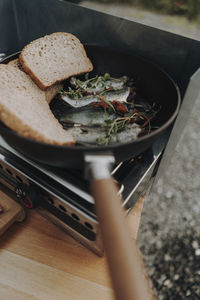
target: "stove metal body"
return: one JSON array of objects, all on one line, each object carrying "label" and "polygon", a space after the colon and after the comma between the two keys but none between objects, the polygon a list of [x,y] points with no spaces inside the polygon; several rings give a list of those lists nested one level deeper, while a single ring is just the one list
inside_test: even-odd
[{"label": "stove metal body", "polygon": [[[59,169],[42,165],[32,161],[17,152],[13,149],[0,137],[0,188],[6,188],[16,200],[28,209],[35,208],[43,215],[66,231],[76,239],[99,255],[103,254],[103,246],[101,240],[98,221],[95,212],[93,199],[89,193],[88,184],[83,175],[80,171]],[[113,170],[112,174],[119,186],[119,191],[122,195],[124,200],[123,204],[128,214],[137,201],[147,190],[150,187],[156,164],[161,156],[162,150],[159,145],[155,150],[150,149],[140,156],[115,166]]]},{"label": "stove metal body", "polygon": [[[187,120],[190,112],[199,94],[200,72],[200,42],[137,23],[95,11],[63,1],[53,0],[36,0],[32,1],[18,0],[0,0],[0,28],[1,32],[0,43],[0,59],[4,56],[21,50],[25,44],[43,35],[58,31],[65,31],[77,35],[83,43],[95,44],[113,47],[137,54],[157,64],[173,78],[179,86],[183,100],[180,112],[173,126],[141,156],[120,164],[113,169],[113,176],[118,183],[124,199],[124,205],[128,213],[142,194],[150,190],[156,176],[162,176]],[[30,208],[38,203],[38,211],[65,230],[75,238],[98,254],[102,254],[103,250],[99,230],[98,221],[95,214],[93,200],[89,193],[88,186],[81,173],[73,170],[64,170],[46,166],[33,162],[17,153],[0,138],[0,181],[2,185],[7,187],[26,206]]]}]

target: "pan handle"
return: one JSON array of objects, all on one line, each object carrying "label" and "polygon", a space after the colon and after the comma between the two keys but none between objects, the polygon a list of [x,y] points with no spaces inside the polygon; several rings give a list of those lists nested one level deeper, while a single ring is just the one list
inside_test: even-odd
[{"label": "pan handle", "polygon": [[87,170],[89,170],[90,180],[92,176],[91,188],[91,192],[94,198],[96,207],[96,213],[98,217],[100,225],[102,237],[112,280],[116,299],[119,300],[155,300],[156,298],[152,283],[148,276],[139,250],[134,240],[131,240],[128,230],[125,218],[125,212],[122,208],[121,199],[118,192],[118,189],[114,181],[111,177],[109,168],[112,161],[113,163],[113,156],[104,156],[88,155],[86,158],[87,166]]}]

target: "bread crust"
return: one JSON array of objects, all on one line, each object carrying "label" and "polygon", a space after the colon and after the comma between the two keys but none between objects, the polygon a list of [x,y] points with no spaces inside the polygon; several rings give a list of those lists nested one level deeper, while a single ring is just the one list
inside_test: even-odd
[{"label": "bread crust", "polygon": [[43,85],[43,84],[35,75],[31,70],[26,64],[23,57],[22,52],[19,57],[20,63],[22,64],[23,68],[23,69],[32,79],[38,86],[40,88],[44,91],[45,91],[52,85],[47,86]]},{"label": "bread crust", "polygon": [[8,127],[12,129],[19,134],[27,138],[33,139],[35,141],[41,142],[49,144],[60,145],[67,145],[67,146],[71,145],[75,145],[76,141],[74,140],[69,142],[63,143],[62,144],[55,140],[51,140],[45,137],[38,132],[37,132],[29,126],[26,124],[24,124],[23,120],[22,120],[15,115],[0,104],[0,120]]},{"label": "bread crust", "polygon": [[22,65],[21,64],[18,58],[15,59],[8,62],[8,65],[10,65],[14,67],[18,68],[23,71]]},{"label": "bread crust", "polygon": [[[91,61],[88,57],[84,47],[83,45],[78,38],[74,35],[70,33],[62,32],[58,32],[48,35],[43,36],[45,37],[41,37],[31,42],[24,47],[19,57],[20,62],[24,70],[43,91],[44,89],[44,91],[51,86],[55,84],[65,80],[72,76],[75,76],[80,75],[93,70],[93,66]],[[88,66],[89,66],[87,70],[81,72],[77,72],[71,73],[70,74],[56,80],[50,84],[48,85],[44,85],[43,83],[31,69],[27,64],[26,61],[25,57],[25,53],[29,48],[31,46],[35,43],[39,41],[43,40],[48,37],[58,36],[59,35],[64,35],[73,39],[77,40],[80,44],[79,46],[81,47],[83,55],[87,58],[88,62]]]},{"label": "bread crust", "polygon": [[62,126],[52,113],[45,99],[45,93],[38,88],[32,81],[31,79],[27,80],[28,75],[19,69],[11,65],[0,64],[0,116],[0,120],[7,126],[19,134],[23,136],[40,142],[57,145],[74,145],[76,142],[72,135],[62,128]]}]

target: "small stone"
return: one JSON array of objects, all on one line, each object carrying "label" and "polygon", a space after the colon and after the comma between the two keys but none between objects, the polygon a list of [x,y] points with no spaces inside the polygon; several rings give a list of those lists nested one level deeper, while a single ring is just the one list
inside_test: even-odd
[{"label": "small stone", "polygon": [[174,280],[177,280],[181,277],[177,274],[174,275]]},{"label": "small stone", "polygon": [[162,283],[169,288],[173,287],[172,286],[172,282],[168,279],[164,281],[166,282]]},{"label": "small stone", "polygon": [[170,261],[171,259],[171,258],[169,254],[165,254],[164,259],[166,261]]},{"label": "small stone", "polygon": [[195,239],[192,243],[192,247],[195,249],[198,249],[199,247],[199,245],[197,241]]},{"label": "small stone", "polygon": [[185,273],[190,274],[191,272],[191,270],[187,267],[184,269]]},{"label": "small stone", "polygon": [[200,256],[200,248],[198,249],[196,249],[195,254],[196,256]]},{"label": "small stone", "polygon": [[166,275],[162,274],[160,278],[161,283],[162,282],[165,281],[166,277]]},{"label": "small stone", "polygon": [[189,290],[186,291],[186,296],[190,296],[191,295],[191,291]]}]

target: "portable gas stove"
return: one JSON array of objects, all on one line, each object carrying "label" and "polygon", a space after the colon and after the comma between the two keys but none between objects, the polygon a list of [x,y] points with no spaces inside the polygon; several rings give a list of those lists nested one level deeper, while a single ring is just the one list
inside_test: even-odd
[{"label": "portable gas stove", "polygon": [[[35,208],[38,212],[63,229],[76,239],[99,255],[103,254],[103,247],[99,232],[99,226],[94,207],[94,202],[89,190],[88,183],[84,178],[83,172],[79,170],[67,170],[40,164],[29,159],[16,151],[12,148],[0,137],[0,179],[1,185],[11,192],[16,201],[20,203],[28,209]],[[160,147],[153,147],[140,156],[116,165],[112,172],[113,177],[117,182],[119,186],[119,191],[123,197],[123,202],[128,214],[137,201],[148,189],[152,180],[154,171],[162,152]]]}]

